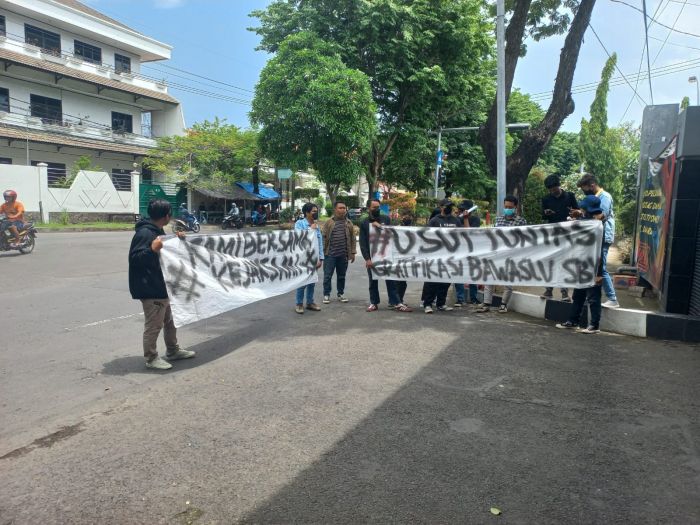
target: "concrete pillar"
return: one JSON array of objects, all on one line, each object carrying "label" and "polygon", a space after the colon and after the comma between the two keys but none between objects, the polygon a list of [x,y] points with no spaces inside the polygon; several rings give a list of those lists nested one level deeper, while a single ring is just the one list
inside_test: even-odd
[{"label": "concrete pillar", "polygon": [[49,221],[49,207],[50,203],[48,198],[49,194],[48,179],[48,171],[47,173],[48,165],[42,162],[37,164],[37,166],[39,177],[39,205],[42,222],[47,224]]},{"label": "concrete pillar", "polygon": [[140,214],[140,172],[135,170],[131,172],[131,187],[133,195],[133,214]]}]

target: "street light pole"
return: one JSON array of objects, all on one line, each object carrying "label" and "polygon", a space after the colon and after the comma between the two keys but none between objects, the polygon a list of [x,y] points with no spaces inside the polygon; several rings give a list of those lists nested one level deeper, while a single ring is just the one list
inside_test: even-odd
[{"label": "street light pole", "polygon": [[506,139],[505,135],[506,131],[505,98],[505,38],[504,19],[505,13],[504,0],[497,0],[497,102],[497,209],[497,213],[501,213],[506,192]]},{"label": "street light pole", "polygon": [[691,83],[695,83],[696,87],[696,105],[700,105],[700,82],[699,84],[698,79],[696,76],[692,76],[687,80]]}]

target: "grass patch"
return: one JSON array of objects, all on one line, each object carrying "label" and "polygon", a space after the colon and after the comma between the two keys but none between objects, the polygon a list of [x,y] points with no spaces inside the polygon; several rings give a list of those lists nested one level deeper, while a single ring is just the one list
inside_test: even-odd
[{"label": "grass patch", "polygon": [[34,226],[39,230],[66,230],[97,229],[121,231],[130,231],[134,229],[135,223],[101,222],[91,222],[72,224],[65,224],[61,222],[51,222],[53,223],[37,224]]}]

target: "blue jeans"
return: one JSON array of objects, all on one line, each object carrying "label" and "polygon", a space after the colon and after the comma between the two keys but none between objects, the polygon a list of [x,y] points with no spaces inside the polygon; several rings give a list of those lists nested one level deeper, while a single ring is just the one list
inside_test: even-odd
[{"label": "blue jeans", "polygon": [[617,301],[616,294],[611,277],[607,270],[607,258],[610,246],[610,243],[603,243],[602,260],[601,262],[602,266],[602,276],[603,280],[602,283],[603,289],[606,295],[610,301]]},{"label": "blue jeans", "polygon": [[[460,283],[455,283],[456,301],[459,303],[466,303],[465,290],[465,285]],[[470,301],[474,302],[478,301],[478,288],[476,284],[469,284],[469,289]]]},{"label": "blue jeans", "polygon": [[301,287],[296,290],[296,305],[304,304],[304,290],[306,290],[306,305],[314,303],[315,282]]},{"label": "blue jeans", "polygon": [[323,287],[323,296],[330,296],[332,288],[332,278],[335,270],[337,277],[337,294],[340,295],[344,294],[346,276],[348,265],[348,261],[347,257],[339,257],[327,255],[324,260],[323,267],[324,272]]}]

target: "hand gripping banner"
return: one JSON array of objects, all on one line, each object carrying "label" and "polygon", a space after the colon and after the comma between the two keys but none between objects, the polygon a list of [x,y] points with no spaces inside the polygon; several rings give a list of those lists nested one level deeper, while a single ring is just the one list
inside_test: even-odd
[{"label": "hand gripping banner", "polygon": [[179,327],[194,322],[267,298],[287,293],[297,288],[317,281],[318,245],[315,231],[277,231],[239,232],[221,235],[205,235],[193,236],[182,239],[171,237],[165,240],[160,255],[161,265],[171,303],[175,325]]},{"label": "hand gripping banner", "polygon": [[594,284],[602,247],[603,223],[596,220],[582,220],[561,223],[531,226],[480,228],[436,228],[371,226],[369,241],[374,274],[378,279],[522,286],[539,286],[585,288]]}]

